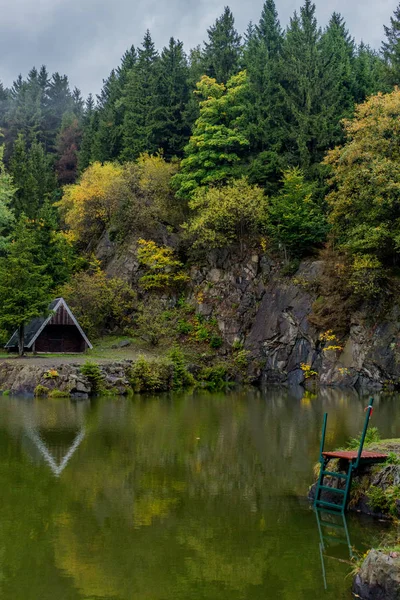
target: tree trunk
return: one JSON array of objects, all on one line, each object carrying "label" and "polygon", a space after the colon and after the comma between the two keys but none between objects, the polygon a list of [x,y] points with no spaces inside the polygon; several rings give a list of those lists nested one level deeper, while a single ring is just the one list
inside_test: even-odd
[{"label": "tree trunk", "polygon": [[18,347],[19,357],[22,357],[24,354],[24,324],[23,324],[19,326],[18,331]]}]

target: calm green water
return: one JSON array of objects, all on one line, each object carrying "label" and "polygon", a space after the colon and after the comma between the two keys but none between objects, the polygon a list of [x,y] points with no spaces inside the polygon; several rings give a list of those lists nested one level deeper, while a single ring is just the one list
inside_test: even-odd
[{"label": "calm green water", "polygon": [[[331,448],[357,434],[363,424],[365,400],[350,392],[326,391],[313,398],[275,388],[264,393],[244,391],[227,394],[194,394],[128,399],[108,399],[77,403],[61,400],[0,399],[0,599],[5,600],[201,600],[351,599],[349,573],[351,566],[334,558],[349,559],[347,546],[332,541],[326,551],[325,565],[328,590],[324,589],[316,519],[305,498],[317,457],[323,411],[329,411],[328,444]],[[385,437],[400,437],[400,398],[379,398],[373,420]],[[378,523],[352,515],[347,518],[352,545],[363,552],[383,533]]]}]

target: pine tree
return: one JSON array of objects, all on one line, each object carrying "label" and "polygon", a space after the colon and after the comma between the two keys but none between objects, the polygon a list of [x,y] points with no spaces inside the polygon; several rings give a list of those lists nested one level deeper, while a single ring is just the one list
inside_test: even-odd
[{"label": "pine tree", "polygon": [[162,149],[166,158],[181,155],[184,147],[190,137],[190,131],[185,118],[185,112],[189,97],[188,82],[188,65],[182,42],[170,38],[169,46],[164,48],[157,66],[156,99],[154,113],[154,133],[157,147]]},{"label": "pine tree", "polygon": [[257,25],[248,29],[247,38],[244,54],[244,59],[248,75],[249,89],[245,115],[246,127],[246,133],[249,139],[251,151],[254,157],[261,152],[250,174],[251,181],[266,185],[268,179],[276,179],[277,154],[281,148],[282,114],[280,91],[280,65],[279,60],[283,37],[274,1],[268,0],[264,5],[260,21]]},{"label": "pine tree", "polygon": [[41,143],[34,141],[28,151],[24,136],[20,134],[15,142],[10,164],[10,170],[17,188],[13,204],[16,216],[18,217],[23,213],[33,220],[37,215],[40,208],[48,197],[50,197],[56,186],[55,176],[51,164],[51,157],[45,153]]},{"label": "pine tree", "polygon": [[393,15],[390,20],[390,26],[384,26],[384,28],[386,39],[382,44],[382,52],[386,63],[388,82],[392,85],[400,85],[400,3],[395,10]]},{"label": "pine tree", "polygon": [[54,287],[64,284],[68,279],[71,274],[74,259],[73,250],[70,244],[62,231],[60,231],[59,220],[59,216],[57,210],[49,200],[46,200],[40,209],[36,218],[31,225],[31,230],[35,240],[36,254],[35,252],[34,263],[39,266],[45,265],[44,273],[51,278]]},{"label": "pine tree", "polygon": [[386,92],[390,91],[390,87],[387,82],[387,73],[384,62],[379,54],[368,46],[361,42],[356,52],[353,67],[353,95],[354,99],[357,104],[365,101],[367,97],[380,91]]},{"label": "pine tree", "polygon": [[2,144],[0,147],[0,253],[2,253],[6,248],[8,244],[10,231],[14,221],[14,215],[11,209],[11,205],[16,189],[14,186],[12,178],[6,171],[3,160],[4,151],[4,147]]},{"label": "pine tree", "polygon": [[319,55],[319,45],[321,33],[318,27],[315,15],[315,5],[309,0],[305,0],[305,4],[301,8],[300,17],[295,13],[287,30],[282,50],[282,55],[280,64],[283,108],[285,112],[284,141],[284,149],[289,163],[300,165],[304,169],[308,169],[313,162],[319,162],[320,156],[317,151],[319,145],[318,140],[321,108],[320,97],[321,65]]},{"label": "pine tree", "polygon": [[93,97],[90,93],[86,101],[84,115],[82,121],[82,135],[78,157],[78,170],[80,173],[86,169],[92,161],[93,157],[92,153],[93,149],[95,133],[97,128],[98,117]]},{"label": "pine tree", "polygon": [[37,251],[37,244],[30,225],[25,217],[22,217],[15,230],[12,243],[6,256],[0,258],[0,325],[10,330],[18,328],[18,343],[20,356],[24,355],[24,326],[34,318],[46,314],[51,298],[52,279],[45,273],[46,265],[36,265],[35,258]]},{"label": "pine tree", "polygon": [[203,63],[205,72],[209,77],[214,78],[220,83],[227,83],[228,79],[239,71],[239,67],[241,51],[241,37],[236,30],[234,26],[234,17],[229,7],[225,7],[223,14],[216,20],[215,24],[207,30],[208,36],[208,41],[204,44]]},{"label": "pine tree", "polygon": [[341,121],[344,117],[350,117],[354,109],[353,86],[353,68],[355,49],[354,41],[350,36],[343,19],[339,13],[333,13],[329,23],[320,40],[321,79],[320,88],[320,96],[321,112],[319,122],[318,144],[321,152],[342,142],[344,137]]},{"label": "pine tree", "polygon": [[129,74],[123,97],[125,113],[123,127],[123,150],[120,156],[125,160],[132,160],[138,157],[143,152],[153,153],[158,149],[156,143],[154,135],[154,114],[156,102],[156,94],[157,74],[156,67],[159,57],[148,30],[145,35],[142,47],[138,49],[138,59],[136,64]]},{"label": "pine tree", "polygon": [[282,32],[274,0],[266,0],[264,5],[259,23],[255,27],[255,34],[258,40],[262,40],[268,52],[269,57],[276,57],[280,52],[283,40]]},{"label": "pine tree", "polygon": [[73,89],[72,96],[73,114],[77,117],[79,124],[83,116],[85,103],[84,104],[84,99],[82,98],[81,91],[76,87]]},{"label": "pine tree", "polygon": [[133,70],[137,61],[137,55],[136,50],[133,46],[123,54],[120,66],[117,69],[112,71],[108,79],[103,82],[103,87],[101,93],[98,97],[98,108],[96,112],[96,130],[93,134],[93,138],[91,151],[92,159],[102,162],[115,159],[119,157],[123,149],[123,127],[125,112],[125,106],[123,101],[124,91],[128,81],[129,75]]},{"label": "pine tree", "polygon": [[72,95],[70,90],[67,76],[62,76],[57,72],[53,74],[48,86],[46,97],[45,120],[45,130],[44,147],[47,152],[56,152],[56,139],[61,127],[63,117],[65,113],[73,112],[74,107]]},{"label": "pine tree", "polygon": [[0,127],[4,127],[5,123],[5,118],[8,108],[9,95],[7,90],[3,85],[1,81],[0,82]]},{"label": "pine tree", "polygon": [[65,114],[63,120],[62,127],[57,139],[56,145],[57,153],[56,172],[59,185],[65,185],[74,183],[78,175],[78,155],[82,132],[78,120],[74,114]]}]

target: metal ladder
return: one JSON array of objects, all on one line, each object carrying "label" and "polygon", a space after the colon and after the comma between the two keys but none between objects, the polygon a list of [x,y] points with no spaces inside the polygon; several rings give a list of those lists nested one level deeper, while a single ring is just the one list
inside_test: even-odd
[{"label": "metal ladder", "polygon": [[[347,473],[331,471],[327,470],[328,463],[334,457],[324,457],[324,449],[328,414],[324,413],[320,451],[320,462],[321,466],[315,495],[314,506],[316,509],[321,508],[334,510],[344,514],[346,510],[349,501],[352,479],[354,471],[358,468],[362,457],[362,453],[369,422],[372,413],[374,400],[372,397],[366,410],[366,417],[357,455],[354,462],[349,459]],[[321,491],[327,491],[338,494],[340,501],[339,503],[328,502],[320,499]],[[329,476],[338,480],[337,485],[341,480],[345,482],[345,489],[331,487],[324,485],[324,480],[325,476]]]}]

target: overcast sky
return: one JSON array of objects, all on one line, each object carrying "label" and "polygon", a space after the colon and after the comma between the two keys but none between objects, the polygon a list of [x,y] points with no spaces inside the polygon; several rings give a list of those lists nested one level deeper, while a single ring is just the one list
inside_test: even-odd
[{"label": "overcast sky", "polygon": [[[228,0],[0,0],[0,81],[9,86],[20,72],[24,77],[31,67],[46,64],[50,72],[57,71],[67,74],[72,85],[80,88],[85,96],[90,92],[99,93],[102,81],[119,62],[124,51],[131,45],[139,46],[147,27],[151,32],[156,46],[160,48],[166,44],[171,35],[183,41],[187,50],[203,41],[206,36],[206,30],[222,12]],[[383,24],[387,24],[399,0],[316,0],[317,14],[320,25],[325,25],[331,13],[337,11],[342,13],[352,34],[358,41],[362,39],[377,49],[383,37]],[[250,20],[258,22],[264,0],[230,0],[229,4],[234,14],[238,31],[243,32]],[[302,4],[302,0],[275,0],[282,25],[286,26],[294,10]]]}]

